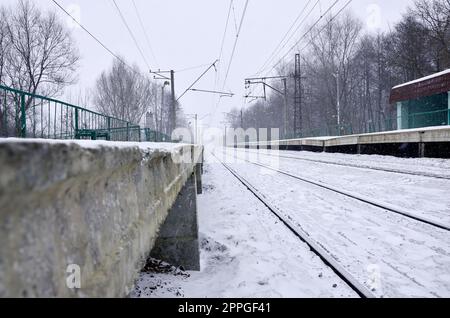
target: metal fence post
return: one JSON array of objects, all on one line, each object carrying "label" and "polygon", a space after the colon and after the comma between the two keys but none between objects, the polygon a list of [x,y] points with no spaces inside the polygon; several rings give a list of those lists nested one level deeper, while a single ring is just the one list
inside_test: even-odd
[{"label": "metal fence post", "polygon": [[127,121],[127,136],[126,141],[130,141],[129,127],[129,123]]},{"label": "metal fence post", "polygon": [[4,128],[6,137],[8,137],[8,118],[7,100],[7,93],[5,89],[4,96]]},{"label": "metal fence post", "polygon": [[26,121],[25,104],[25,94],[21,94],[21,136],[22,138],[26,138]]},{"label": "metal fence post", "polygon": [[107,119],[108,136],[108,140],[111,140],[111,117],[108,116]]},{"label": "metal fence post", "polygon": [[79,136],[78,129],[79,131],[79,109],[77,108],[75,108],[75,124],[74,122],[75,126],[75,139],[80,139]]}]

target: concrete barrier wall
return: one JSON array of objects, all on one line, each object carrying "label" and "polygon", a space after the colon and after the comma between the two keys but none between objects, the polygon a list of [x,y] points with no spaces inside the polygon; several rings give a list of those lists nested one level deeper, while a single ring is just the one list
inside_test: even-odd
[{"label": "concrete barrier wall", "polygon": [[[123,297],[130,292],[137,275],[156,240],[159,228],[166,218],[169,210],[186,182],[192,175],[201,156],[201,148],[188,145],[166,145],[144,144],[93,142],[70,143],[41,141],[2,140],[0,147],[0,297]],[[76,265],[80,268],[81,288],[70,289],[67,281],[76,282]],[[180,163],[182,155],[185,160]]]}]

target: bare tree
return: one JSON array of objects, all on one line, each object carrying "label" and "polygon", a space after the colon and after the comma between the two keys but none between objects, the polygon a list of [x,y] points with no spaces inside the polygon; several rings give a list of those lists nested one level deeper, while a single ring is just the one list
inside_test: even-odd
[{"label": "bare tree", "polygon": [[2,82],[9,86],[33,93],[39,93],[52,96],[61,92],[64,87],[75,82],[75,73],[79,59],[79,54],[71,35],[67,29],[54,13],[42,13],[31,0],[19,0],[17,7],[7,9],[3,19],[6,27],[10,45],[6,52],[5,77]]},{"label": "bare tree", "polygon": [[[348,115],[349,114],[346,110],[351,102],[351,74],[352,63],[357,51],[362,27],[362,23],[351,14],[347,13],[339,19],[333,20],[329,17],[326,23],[326,27],[323,31],[323,26],[316,26],[310,34],[310,38],[311,48],[306,59],[308,76],[314,82],[313,99],[328,106],[319,108],[321,119],[331,125],[337,123],[337,111],[336,107],[338,98],[341,103],[343,114],[348,116],[343,116],[343,122],[349,120]],[[339,81],[339,92],[336,88]]]},{"label": "bare tree", "polygon": [[434,51],[435,70],[440,71],[450,67],[450,0],[415,0],[415,8],[411,9],[411,13],[417,16],[422,24],[427,29],[430,39],[430,45],[429,49]]},{"label": "bare tree", "polygon": [[[77,65],[79,54],[74,42],[69,32],[62,22],[58,19],[54,13],[42,13],[35,5],[33,1],[27,0],[19,0],[15,7],[0,7],[0,84],[31,93],[52,96],[61,93],[66,86],[75,82]],[[1,133],[9,135],[13,134],[17,135],[20,131],[20,124],[19,120],[22,116],[22,110],[14,107],[0,109],[2,129]],[[18,95],[10,93],[7,104],[14,105],[18,103]],[[25,113],[29,110],[33,102],[33,98],[27,98],[25,104]],[[29,118],[35,124],[37,118]],[[2,97],[6,99],[6,94]],[[28,118],[30,114],[25,114]]]},{"label": "bare tree", "polygon": [[0,8],[0,84],[3,83],[4,72],[6,65],[6,59],[8,50],[10,45],[7,26],[6,21],[6,13],[4,8]]},{"label": "bare tree", "polygon": [[124,59],[119,60],[115,59],[110,70],[103,72],[97,81],[94,91],[94,101],[98,110],[102,113],[137,124],[139,124],[148,110],[155,109],[155,100],[154,95],[156,91],[153,83],[147,78],[142,75],[138,67],[134,66],[132,70],[123,63]]}]

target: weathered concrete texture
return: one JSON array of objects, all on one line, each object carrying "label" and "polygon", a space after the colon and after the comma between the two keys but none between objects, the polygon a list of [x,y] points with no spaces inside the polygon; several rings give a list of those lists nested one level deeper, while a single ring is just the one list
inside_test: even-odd
[{"label": "weathered concrete texture", "polygon": [[[19,141],[0,141],[0,297],[119,297],[127,295],[132,288],[135,279],[156,240],[158,230],[166,218],[169,210],[186,182],[194,172],[195,163],[200,157],[201,151],[198,147],[183,145],[165,145],[166,150],[157,150],[155,144],[134,144],[79,143]],[[69,289],[66,284],[66,269],[69,264],[78,264],[81,269],[81,289]],[[195,161],[186,160],[182,163],[176,160],[184,156]]]},{"label": "weathered concrete texture", "polygon": [[189,179],[179,195],[169,214],[160,230],[158,238],[152,251],[151,256],[157,259],[163,260],[175,266],[181,266],[185,269],[195,271],[200,270],[200,262],[198,232],[197,209],[197,195],[196,172]]}]

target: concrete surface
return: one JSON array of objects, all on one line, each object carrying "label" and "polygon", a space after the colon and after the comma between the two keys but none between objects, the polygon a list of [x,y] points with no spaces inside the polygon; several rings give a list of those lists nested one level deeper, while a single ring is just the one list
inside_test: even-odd
[{"label": "concrete surface", "polygon": [[194,173],[188,180],[171,209],[168,216],[161,228],[155,245],[150,255],[156,259],[163,260],[174,266],[182,266],[185,270],[200,271],[200,262],[198,232],[197,207],[197,191],[196,176]]},{"label": "concrete surface", "polygon": [[[170,145],[121,143],[93,142],[22,141],[0,140],[0,297],[120,297],[128,295],[141,268],[156,240],[159,228],[166,218],[170,209],[187,180],[191,178],[201,154],[201,148],[188,145]],[[72,277],[73,264],[79,266],[81,288],[70,288],[67,279]],[[194,160],[179,161],[183,156]]]}]

